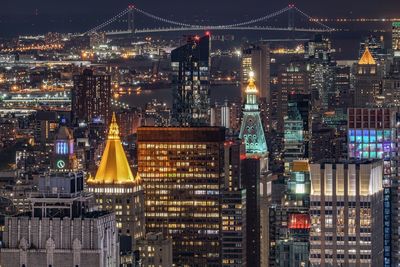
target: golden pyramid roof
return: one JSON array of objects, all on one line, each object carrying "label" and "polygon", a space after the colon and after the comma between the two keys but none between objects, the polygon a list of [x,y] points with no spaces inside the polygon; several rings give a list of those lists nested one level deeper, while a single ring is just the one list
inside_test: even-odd
[{"label": "golden pyramid roof", "polygon": [[376,63],[376,62],[373,57],[371,53],[370,52],[368,47],[366,47],[365,51],[359,61],[358,64],[363,65],[375,65]]},{"label": "golden pyramid roof", "polygon": [[105,149],[103,153],[101,161],[95,177],[93,179],[92,177],[88,179],[88,184],[119,184],[134,183],[135,179],[133,175],[124,150],[122,146],[121,141],[119,135],[119,129],[118,125],[116,121],[115,113],[113,113],[112,120],[111,124],[110,124],[108,136]]},{"label": "golden pyramid roof", "polygon": [[257,93],[257,88],[255,84],[255,80],[254,76],[255,76],[253,71],[250,71],[249,75],[248,84],[245,91],[247,93]]}]

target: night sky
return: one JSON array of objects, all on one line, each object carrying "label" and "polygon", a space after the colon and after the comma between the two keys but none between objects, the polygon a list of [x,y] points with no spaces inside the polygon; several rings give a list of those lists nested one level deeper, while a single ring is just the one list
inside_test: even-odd
[{"label": "night sky", "polygon": [[[84,30],[101,22],[127,7],[132,1],[122,0],[1,0],[0,17],[0,36],[13,33],[18,34],[22,31],[26,33],[30,31],[37,32],[53,31],[58,29],[62,31],[75,30]],[[132,3],[140,8],[157,15],[187,22],[194,18],[210,18],[213,22],[228,23],[269,14],[286,6],[291,1],[271,0],[198,0],[137,0]],[[400,16],[400,0],[383,0],[379,1],[363,0],[299,0],[294,2],[298,8],[315,17],[389,17]]]},{"label": "night sky", "polygon": [[[8,15],[23,14],[25,15],[34,14],[37,8],[40,14],[49,14],[68,15],[98,13],[104,14],[122,9],[132,2],[140,8],[156,13],[163,14],[182,12],[195,13],[209,12],[216,13],[221,13],[221,16],[227,17],[231,14],[238,14],[241,12],[257,14],[264,10],[271,11],[281,8],[291,1],[269,0],[196,0],[192,1],[184,0],[138,0],[134,1],[118,0],[1,0],[0,15]],[[400,16],[400,0],[383,0],[379,1],[363,0],[301,0],[293,2],[302,9],[310,13],[320,16],[346,15],[352,12],[356,15],[374,16],[377,15],[395,15],[396,13]]]}]

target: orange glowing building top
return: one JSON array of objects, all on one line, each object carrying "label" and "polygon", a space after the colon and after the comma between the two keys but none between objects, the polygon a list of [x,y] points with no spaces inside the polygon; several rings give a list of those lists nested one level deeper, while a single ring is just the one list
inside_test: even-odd
[{"label": "orange glowing building top", "polygon": [[251,71],[249,74],[248,84],[245,91],[247,93],[253,93],[253,94],[258,92],[257,88],[255,84],[255,80],[254,76],[255,76],[254,72]]},{"label": "orange glowing building top", "polygon": [[90,177],[87,182],[90,184],[122,184],[135,183],[137,179],[133,175],[122,145],[119,134],[120,134],[118,125],[116,121],[115,113],[114,112],[112,119],[109,130],[106,146],[101,160],[100,165],[94,178]]},{"label": "orange glowing building top", "polygon": [[376,63],[376,62],[369,50],[367,46],[366,49],[359,61],[358,64],[361,65],[375,65]]}]

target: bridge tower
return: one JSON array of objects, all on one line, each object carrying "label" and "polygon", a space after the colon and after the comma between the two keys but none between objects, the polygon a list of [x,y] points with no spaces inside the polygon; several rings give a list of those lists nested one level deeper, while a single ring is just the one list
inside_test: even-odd
[{"label": "bridge tower", "polygon": [[293,31],[295,27],[295,17],[294,17],[295,15],[294,10],[295,12],[294,4],[289,4],[288,17],[288,28]]},{"label": "bridge tower", "polygon": [[135,15],[134,17],[135,10],[135,6],[133,5],[129,5],[128,8],[129,9],[127,23],[128,21],[128,31],[132,33],[135,33]]}]

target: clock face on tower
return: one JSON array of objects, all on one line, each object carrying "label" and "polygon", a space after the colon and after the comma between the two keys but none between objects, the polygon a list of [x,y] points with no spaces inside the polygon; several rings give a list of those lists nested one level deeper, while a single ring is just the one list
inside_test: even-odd
[{"label": "clock face on tower", "polygon": [[57,168],[61,169],[65,168],[66,165],[64,161],[62,160],[58,160],[56,163]]},{"label": "clock face on tower", "polygon": [[247,127],[247,132],[249,133],[253,133],[254,131],[255,118],[252,116],[248,116],[246,120],[246,124],[245,124]]}]

